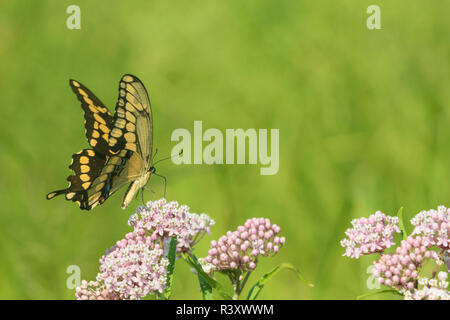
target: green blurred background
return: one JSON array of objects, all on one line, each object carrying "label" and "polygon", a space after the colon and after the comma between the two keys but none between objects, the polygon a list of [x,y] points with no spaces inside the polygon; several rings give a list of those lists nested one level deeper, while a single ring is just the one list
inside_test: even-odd
[{"label": "green blurred background", "polygon": [[[66,289],[66,267],[79,264],[83,279],[93,280],[98,270],[98,258],[129,230],[127,219],[139,202],[134,202],[127,211],[121,211],[120,205],[125,188],[91,212],[80,211],[77,205],[62,198],[47,201],[44,196],[51,190],[65,187],[71,155],[88,146],[84,134],[82,110],[68,84],[69,77],[83,82],[113,111],[116,102],[118,82],[123,73],[134,73],[146,84],[152,100],[155,132],[154,140],[160,158],[168,155],[175,143],[170,141],[171,132],[178,127],[193,130],[193,120],[203,120],[203,128],[280,128],[280,167],[277,176],[260,176],[260,165],[175,165],[169,160],[158,165],[158,171],[168,178],[167,198],[190,206],[192,212],[206,212],[217,221],[211,232],[195,249],[198,256],[206,255],[209,242],[253,216],[263,216],[280,225],[288,243],[276,257],[263,259],[249,284],[280,262],[291,262],[316,286],[310,289],[289,271],[282,272],[262,290],[261,299],[351,299],[370,291],[366,285],[371,258],[352,260],[341,256],[344,251],[339,244],[352,218],[369,215],[377,210],[393,215],[403,205],[408,219],[421,210],[449,204],[450,159],[450,98],[449,1],[363,0],[290,1],[278,0],[176,1],[23,1],[2,0],[0,4],[0,120],[0,299],[74,299],[74,290]],[[197,299],[201,297],[196,281],[185,262],[177,264],[173,299]],[[66,7],[75,3],[81,7],[81,30],[68,30]],[[368,30],[366,8],[372,4],[380,5],[382,30]],[[150,187],[162,197],[162,181],[153,178]],[[146,200],[152,199],[152,193],[146,192]]]}]

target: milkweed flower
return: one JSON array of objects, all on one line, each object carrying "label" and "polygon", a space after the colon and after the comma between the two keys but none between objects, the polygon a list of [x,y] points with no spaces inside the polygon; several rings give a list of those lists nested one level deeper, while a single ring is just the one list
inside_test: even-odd
[{"label": "milkweed flower", "polygon": [[81,285],[76,288],[76,299],[79,300],[121,300],[124,298],[115,292],[104,287],[100,282],[96,281],[91,281],[87,282],[86,280],[82,280]]},{"label": "milkweed flower", "polygon": [[88,282],[84,280],[76,290],[76,298],[81,300],[96,299],[119,299],[124,300],[139,299],[149,294],[160,293],[166,288],[169,244],[171,237],[177,237],[177,252],[188,252],[204,234],[210,231],[210,227],[214,224],[214,220],[209,218],[206,214],[200,214],[190,213],[188,206],[180,206],[174,201],[168,203],[164,198],[153,202],[148,202],[146,206],[138,208],[135,214],[130,217],[128,223],[133,227],[133,231],[126,234],[125,238],[118,241],[105,254],[100,260],[100,271],[97,275],[96,280]]},{"label": "milkweed flower", "polygon": [[204,267],[205,272],[209,272],[241,269],[249,271],[255,269],[257,260],[260,256],[271,256],[277,253],[281,247],[285,244],[286,238],[277,236],[281,230],[279,226],[275,224],[271,224],[270,220],[265,218],[253,218],[247,220],[244,225],[240,226],[234,231],[229,231],[223,236],[216,241],[211,241],[211,247],[208,252],[208,256],[200,260]]},{"label": "milkweed flower", "polygon": [[138,208],[136,213],[131,216],[128,222],[130,226],[134,227],[134,232],[142,236],[150,236],[151,240],[157,242],[166,240],[177,235],[177,253],[188,252],[205,234],[210,232],[210,227],[214,225],[215,221],[205,214],[189,213],[189,206],[183,205],[179,206],[177,201],[167,202],[165,198],[152,202],[148,202],[146,206]]},{"label": "milkweed flower", "polygon": [[82,300],[90,300],[94,299],[99,300],[136,300],[155,292],[161,293],[165,288],[166,280],[167,267],[169,263],[168,259],[163,256],[163,251],[159,245],[152,243],[149,237],[142,237],[133,232],[129,232],[124,239],[117,241],[116,245],[110,248],[100,260],[100,272],[97,274],[96,281],[82,282],[81,286],[76,289],[76,298]]},{"label": "milkweed flower", "polygon": [[444,206],[439,206],[436,210],[422,211],[416,215],[412,220],[411,218],[411,224],[415,226],[413,233],[414,234],[420,235],[429,241],[433,245],[439,248],[446,250],[450,250],[450,209],[448,209]]},{"label": "milkweed flower", "polygon": [[[437,210],[421,211],[410,221],[414,228],[413,232],[403,240],[393,253],[387,253],[383,251],[394,244],[393,239],[394,233],[399,232],[398,217],[388,217],[377,211],[374,216],[351,221],[354,227],[345,231],[348,238],[341,241],[341,245],[346,248],[345,256],[357,258],[362,254],[381,253],[381,257],[373,263],[372,273],[379,283],[388,286],[404,296],[405,300],[449,300],[448,281],[448,273],[443,271],[438,272],[445,263],[447,271],[450,271],[450,209],[440,205]],[[426,272],[425,265],[430,262],[435,265],[430,279],[418,274]]]},{"label": "milkweed flower", "polygon": [[135,300],[156,292],[162,293],[165,288],[167,268],[169,262],[167,258],[163,257],[163,251],[159,244],[153,244],[149,238],[140,236],[133,232],[126,234],[126,238],[119,241],[100,259],[100,272],[97,276],[97,281],[103,283],[107,289],[116,293],[125,299],[130,299]]},{"label": "milkweed flower", "polygon": [[405,295],[404,299],[407,300],[450,300],[450,292],[444,289],[440,289],[438,288],[425,286],[421,289],[413,292],[412,293],[408,292]]},{"label": "milkweed flower", "polygon": [[404,300],[450,300],[450,293],[447,289],[448,285],[448,280],[447,282],[448,274],[445,272],[439,272],[438,279],[434,279],[422,278],[418,280],[419,288],[413,291],[409,291],[405,292]]},{"label": "milkweed flower", "polygon": [[406,240],[402,240],[400,246],[396,248],[395,253],[389,254],[383,254],[379,260],[374,262],[374,268],[372,269],[372,273],[379,283],[393,288],[401,292],[411,291],[415,288],[415,283],[419,278],[419,271],[424,264],[430,260],[434,260],[436,263],[440,263],[441,260],[439,255],[434,251],[430,249],[431,243],[425,238],[408,236]]},{"label": "milkweed flower", "polygon": [[388,216],[378,210],[376,213],[369,216],[369,218],[365,218],[355,219],[351,221],[353,228],[347,229],[345,233],[347,237],[341,241],[341,246],[347,249],[343,255],[353,258],[358,258],[362,255],[367,255],[377,252],[381,252],[395,244],[393,240],[395,233],[400,233],[399,222],[398,217],[394,217]]}]

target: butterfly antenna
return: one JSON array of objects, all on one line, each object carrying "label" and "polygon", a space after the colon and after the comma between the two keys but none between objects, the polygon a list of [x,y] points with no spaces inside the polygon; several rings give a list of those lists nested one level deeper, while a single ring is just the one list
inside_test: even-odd
[{"label": "butterfly antenna", "polygon": [[183,148],[178,154],[174,155],[172,155],[168,157],[161,159],[154,163],[153,162],[153,166],[154,166],[158,163],[162,161],[164,161],[172,158],[177,156],[181,156],[183,153]]}]

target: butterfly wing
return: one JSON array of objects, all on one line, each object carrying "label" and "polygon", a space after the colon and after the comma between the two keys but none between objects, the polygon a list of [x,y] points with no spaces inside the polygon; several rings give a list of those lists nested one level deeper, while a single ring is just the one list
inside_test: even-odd
[{"label": "butterfly wing", "polygon": [[125,74],[122,78],[119,84],[119,95],[109,139],[109,146],[112,154],[125,150],[131,151],[129,161],[129,169],[120,174],[124,181],[127,180],[132,182],[126,193],[121,207],[125,209],[138,190],[143,187],[149,178],[148,169],[149,171],[152,154],[153,136],[152,114],[150,100],[144,85],[138,78],[129,74]]},{"label": "butterfly wing", "polygon": [[148,170],[150,166],[152,151],[152,119],[150,102],[145,87],[139,79],[131,75],[124,75],[119,84],[119,96],[108,140],[110,156],[106,160],[103,167],[97,177],[92,182],[92,190],[88,190],[88,194],[87,207],[92,208],[108,199],[112,194],[126,184],[131,182],[124,197],[122,208],[125,209],[131,201],[139,189],[146,183],[149,178]]},{"label": "butterfly wing", "polygon": [[70,167],[76,174],[68,177],[69,184],[68,188],[51,192],[47,195],[47,199],[51,199],[58,195],[65,194],[67,200],[71,200],[79,204],[81,209],[89,210],[102,203],[125,184],[131,182],[123,201],[122,208],[126,207],[139,189],[144,185],[150,176],[148,172],[152,154],[152,121],[151,106],[145,87],[139,79],[131,75],[124,75],[119,84],[119,97],[114,118],[100,100],[88,89],[78,82],[71,80],[70,84],[82,105],[85,115],[86,136],[93,149],[85,149],[74,155]]},{"label": "butterfly wing", "polygon": [[113,155],[107,159],[99,175],[92,183],[92,188],[88,193],[88,199],[87,203],[90,208],[92,208],[99,204],[101,204],[124,185],[134,180],[138,177],[142,175],[141,171],[144,166],[138,155],[128,150],[123,149],[115,155]]},{"label": "butterfly wing", "polygon": [[137,154],[127,150],[122,150],[116,155],[105,157],[91,149],[85,149],[72,156],[72,162],[69,168],[73,170],[75,174],[68,177],[69,185],[67,188],[50,192],[47,196],[48,200],[60,195],[64,194],[66,199],[75,202],[84,210],[91,210],[97,205],[101,204],[124,185],[136,179],[141,173],[137,171],[143,166]]},{"label": "butterfly wing", "polygon": [[94,189],[95,191],[99,182],[97,180],[97,184],[93,184],[94,179],[98,178],[107,159],[106,157],[92,149],[84,149],[72,156],[72,161],[69,168],[73,170],[75,174],[68,177],[69,184],[68,188],[51,192],[47,195],[47,199],[51,199],[59,195],[65,194],[66,200],[70,200],[77,203],[80,207],[82,209],[90,210],[89,199]]},{"label": "butterfly wing", "polygon": [[90,90],[80,83],[74,80],[70,80],[69,83],[73,91],[81,103],[82,108],[84,112],[86,136],[88,142],[95,151],[104,155],[108,155],[109,151],[108,142],[111,125],[112,125],[113,117],[107,108]]},{"label": "butterfly wing", "polygon": [[153,130],[151,104],[146,90],[143,84],[137,77],[128,74],[123,76],[119,84],[119,95],[109,139],[109,146],[113,154],[118,151],[124,149],[137,152],[146,163],[150,164],[152,152],[152,136]]}]

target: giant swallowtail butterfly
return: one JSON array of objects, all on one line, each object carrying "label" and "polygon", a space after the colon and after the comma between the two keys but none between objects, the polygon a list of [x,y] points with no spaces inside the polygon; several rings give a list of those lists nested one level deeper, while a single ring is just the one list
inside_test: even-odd
[{"label": "giant swallowtail butterfly", "polygon": [[139,190],[145,186],[150,177],[157,170],[151,165],[152,155],[152,116],[150,100],[143,84],[138,78],[127,73],[121,79],[119,85],[119,95],[114,115],[113,116],[100,100],[88,89],[80,83],[74,80],[69,81],[71,87],[80,102],[84,112],[86,136],[91,149],[84,149],[72,156],[72,162],[69,167],[75,174],[68,177],[69,185],[66,189],[58,190],[48,193],[47,200],[64,193],[66,199],[76,202],[81,209],[89,210],[102,203],[125,184],[130,183],[122,203],[122,208],[125,209]]}]

